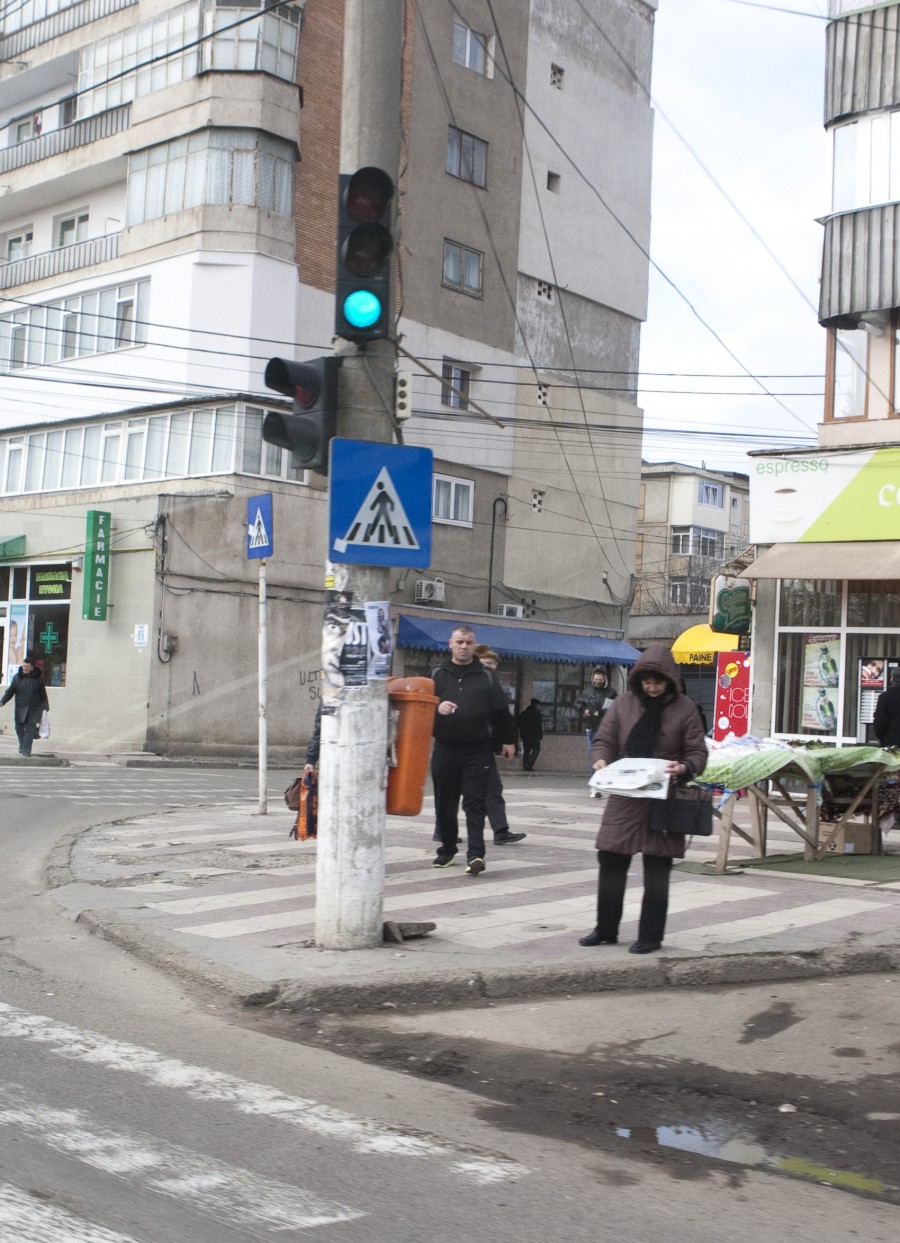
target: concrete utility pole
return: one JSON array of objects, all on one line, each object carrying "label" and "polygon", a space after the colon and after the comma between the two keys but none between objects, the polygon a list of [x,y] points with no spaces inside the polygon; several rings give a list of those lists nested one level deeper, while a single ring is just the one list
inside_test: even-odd
[{"label": "concrete utility pole", "polygon": [[[319,789],[320,814],[317,845],[315,941],[324,949],[360,949],[381,945],[383,917],[385,800],[384,779],[387,742],[387,695],[384,681],[368,681],[365,686],[343,688],[337,713],[322,716]],[[341,171],[351,173],[368,164],[383,169],[396,184],[399,171],[403,0],[345,0]],[[339,385],[338,436],[351,439],[390,443],[393,429],[393,380],[397,353],[392,343],[380,339],[363,347],[341,341],[337,350],[343,356]],[[395,569],[328,563],[326,586],[351,593],[354,604],[389,599]]]}]

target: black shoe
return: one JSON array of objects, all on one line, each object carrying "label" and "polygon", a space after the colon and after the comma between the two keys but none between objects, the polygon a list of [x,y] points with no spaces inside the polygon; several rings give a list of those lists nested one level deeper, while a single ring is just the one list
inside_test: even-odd
[{"label": "black shoe", "polygon": [[494,838],[494,844],[509,844],[520,841],[528,835],[524,832],[514,833],[507,829],[495,833]]},{"label": "black shoe", "polygon": [[476,876],[482,874],[485,870],[486,865],[482,858],[477,857],[467,861],[466,874]]},{"label": "black shoe", "polygon": [[635,954],[646,954],[658,951],[661,947],[661,942],[645,942],[637,941],[629,947],[629,952]]},{"label": "black shoe", "polygon": [[579,945],[589,947],[618,943],[618,937],[607,937],[601,936],[595,929],[579,939]]},{"label": "black shoe", "polygon": [[455,856],[448,857],[438,854],[434,860],[432,866],[435,868],[447,868],[454,865]]}]

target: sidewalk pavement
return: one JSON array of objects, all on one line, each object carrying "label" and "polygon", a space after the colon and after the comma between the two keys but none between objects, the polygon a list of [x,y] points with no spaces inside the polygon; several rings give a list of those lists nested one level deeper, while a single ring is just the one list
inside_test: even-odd
[{"label": "sidewalk pavement", "polygon": [[[396,922],[432,921],[437,927],[426,936],[364,950],[328,951],[315,947],[315,842],[296,842],[289,837],[294,817],[272,793],[267,816],[258,815],[255,803],[208,806],[104,824],[60,842],[49,863],[48,875],[58,901],[89,927],[148,960],[225,990],[239,1002],[302,1011],[335,1011],[577,994],[615,989],[713,986],[847,973],[895,970],[900,963],[900,883],[850,882],[738,868],[751,849],[734,836],[729,875],[711,873],[717,838],[695,839],[686,861],[695,867],[673,871],[667,939],[659,954],[631,956],[641,895],[640,861],[633,864],[619,945],[587,949],[577,941],[594,923],[597,862],[592,843],[603,803],[589,798],[586,778],[506,770],[503,775],[511,829],[528,833],[521,843],[488,847],[487,871],[478,878],[465,875],[464,852],[449,870],[433,870],[433,804],[429,793],[418,818],[387,818],[384,919]],[[800,840],[778,822],[770,831],[770,852],[799,849]],[[747,825],[747,805],[740,805],[736,823]]]}]

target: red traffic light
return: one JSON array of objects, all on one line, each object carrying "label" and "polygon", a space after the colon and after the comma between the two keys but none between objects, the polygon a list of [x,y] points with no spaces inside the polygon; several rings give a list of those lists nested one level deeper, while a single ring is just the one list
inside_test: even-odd
[{"label": "red traffic light", "polygon": [[352,174],[345,189],[343,209],[355,224],[363,224],[377,221],[385,212],[393,198],[394,186],[392,179],[382,169],[372,166],[367,166]]}]

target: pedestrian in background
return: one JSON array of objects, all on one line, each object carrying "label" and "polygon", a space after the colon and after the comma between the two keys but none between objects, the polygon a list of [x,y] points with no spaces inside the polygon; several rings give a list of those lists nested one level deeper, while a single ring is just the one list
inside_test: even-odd
[{"label": "pedestrian in background", "polygon": [[33,741],[38,734],[42,713],[49,710],[49,703],[41,671],[35,664],[33,657],[29,655],[25,658],[0,701],[0,706],[5,705],[10,699],[14,699],[14,723],[19,745],[19,754],[25,757],[31,757]]},{"label": "pedestrian in background", "polygon": [[579,704],[585,729],[591,738],[599,727],[605,713],[617,697],[617,692],[609,687],[606,670],[598,665],[593,671],[591,677],[591,688],[587,690]]},{"label": "pedestrian in background", "polygon": [[889,689],[880,694],[877,699],[873,723],[873,730],[882,747],[900,747],[900,667],[891,673]]},{"label": "pedestrian in background", "polygon": [[533,771],[535,763],[540,753],[543,735],[542,719],[539,699],[532,698],[529,706],[520,713],[517,720],[519,734],[523,747],[523,770],[529,773]]},{"label": "pedestrian in background", "polygon": [[434,721],[434,746],[431,763],[437,827],[442,839],[432,866],[442,869],[453,864],[457,851],[460,797],[467,825],[467,874],[475,876],[485,872],[484,828],[488,782],[494,763],[493,745],[498,742],[502,758],[513,759],[516,751],[516,731],[505,694],[494,672],[484,667],[475,655],[476,634],[468,625],[455,627],[449,639],[450,658],[431,672],[438,700]]},{"label": "pedestrian in background", "polygon": [[[496,845],[510,844],[523,840],[527,835],[523,832],[513,833],[509,828],[505,800],[503,796],[503,787],[496,761],[498,747],[495,742],[493,770],[489,777],[486,798],[486,814],[493,833],[493,840]],[[487,645],[478,643],[473,651],[484,667],[496,673],[499,665],[499,656]]]},{"label": "pedestrian in background", "polygon": [[[703,772],[707,758],[706,741],[695,703],[680,692],[681,680],[669,648],[654,644],[641,656],[629,675],[627,690],[606,713],[593,741],[594,770],[625,757],[664,759],[671,781],[688,782]],[[664,937],[672,860],[685,854],[685,836],[652,831],[648,826],[650,800],[610,795],[596,841],[599,864],[596,928],[579,940],[583,947],[617,943],[630,862],[637,852],[643,857],[644,890],[637,939],[630,947],[631,953],[644,954],[659,950]]]}]

